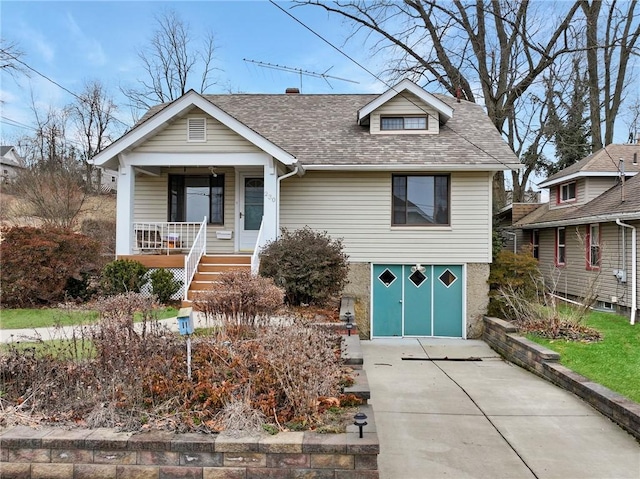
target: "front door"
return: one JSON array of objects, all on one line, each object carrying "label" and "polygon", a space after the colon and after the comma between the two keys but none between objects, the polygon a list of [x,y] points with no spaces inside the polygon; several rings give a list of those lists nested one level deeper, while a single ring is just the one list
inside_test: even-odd
[{"label": "front door", "polygon": [[252,251],[254,250],[262,220],[264,207],[264,178],[255,176],[243,176],[241,178],[240,192],[239,211],[240,218],[239,225],[239,249],[242,251]]}]

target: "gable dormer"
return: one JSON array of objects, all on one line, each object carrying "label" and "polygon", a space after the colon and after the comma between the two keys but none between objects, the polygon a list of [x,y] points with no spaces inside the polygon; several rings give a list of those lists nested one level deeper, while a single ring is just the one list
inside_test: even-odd
[{"label": "gable dormer", "polygon": [[453,109],[442,101],[430,94],[414,83],[409,80],[404,80],[363,107],[358,113],[358,123],[369,127],[371,134],[438,134],[440,125],[445,123],[453,116]]}]

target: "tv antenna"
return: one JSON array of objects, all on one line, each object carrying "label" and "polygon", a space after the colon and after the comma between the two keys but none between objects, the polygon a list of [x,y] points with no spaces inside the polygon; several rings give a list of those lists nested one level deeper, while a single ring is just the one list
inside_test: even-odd
[{"label": "tv antenna", "polygon": [[330,79],[348,82],[358,84],[359,82],[352,80],[330,75],[327,74],[333,67],[328,68],[325,72],[321,73],[302,69],[264,62],[244,58],[243,61],[254,64],[262,68],[266,68],[298,74],[300,78],[300,91],[302,91],[302,82],[303,76],[308,76],[316,78],[323,78],[332,90],[333,88],[328,79]]}]

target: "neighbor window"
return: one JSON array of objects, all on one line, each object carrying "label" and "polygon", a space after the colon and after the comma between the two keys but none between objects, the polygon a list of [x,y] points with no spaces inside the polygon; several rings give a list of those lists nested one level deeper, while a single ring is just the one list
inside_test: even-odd
[{"label": "neighbor window", "polygon": [[532,229],[532,253],[534,258],[539,259],[539,245],[540,233],[538,229],[534,229],[533,231]]},{"label": "neighbor window", "polygon": [[412,116],[408,117],[381,117],[380,130],[426,130],[428,125],[426,116],[417,116],[415,117]]},{"label": "neighbor window", "polygon": [[598,224],[593,224],[588,226],[587,233],[587,243],[588,247],[587,254],[587,269],[598,269],[600,265],[600,230]]},{"label": "neighbor window", "polygon": [[446,225],[450,224],[449,197],[449,175],[431,175],[417,176],[393,175],[392,180],[393,209],[392,216],[392,225]]},{"label": "neighbor window", "polygon": [[572,201],[576,199],[576,183],[574,182],[561,185],[559,189],[559,202],[565,202]]},{"label": "neighbor window", "polygon": [[566,265],[566,231],[565,227],[558,227],[556,230],[556,265]]},{"label": "neighbor window", "polygon": [[215,176],[211,175],[170,175],[169,180],[169,222],[202,222],[205,215],[209,224],[224,224],[224,175],[219,174]]}]

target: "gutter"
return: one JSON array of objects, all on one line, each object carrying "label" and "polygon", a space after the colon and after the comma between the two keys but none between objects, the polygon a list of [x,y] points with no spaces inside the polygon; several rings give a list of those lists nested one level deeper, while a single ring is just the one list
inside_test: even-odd
[{"label": "gutter", "polygon": [[276,216],[276,238],[279,237],[280,231],[280,210],[281,206],[280,201],[280,196],[281,184],[282,180],[283,180],[298,174],[300,172],[301,175],[304,174],[304,170],[297,165],[296,165],[292,171],[277,178],[276,203],[277,207]]},{"label": "gutter", "polygon": [[637,211],[627,213],[606,215],[605,214],[589,216],[577,218],[535,223],[530,223],[522,225],[517,223],[513,225],[513,227],[523,229],[533,229],[548,228],[560,226],[571,226],[592,223],[614,222],[619,219],[632,220],[640,220],[640,216]]},{"label": "gutter", "polygon": [[631,302],[632,304],[630,320],[630,324],[634,326],[638,304],[637,300],[637,228],[631,225],[624,223],[619,219],[616,219],[616,224],[622,227],[629,228],[632,230],[632,263],[631,267],[632,271],[632,298]]}]

